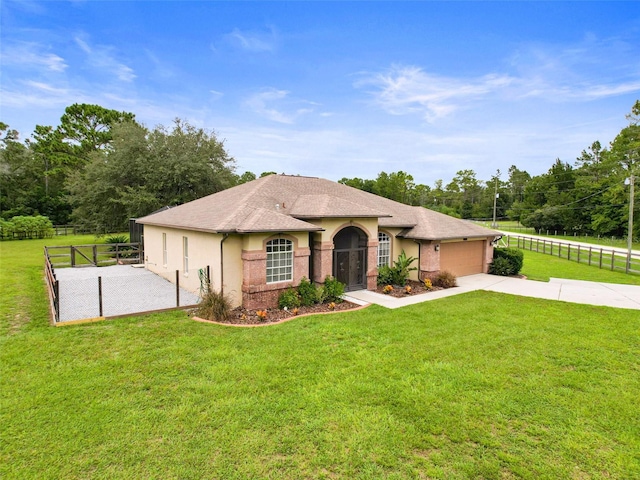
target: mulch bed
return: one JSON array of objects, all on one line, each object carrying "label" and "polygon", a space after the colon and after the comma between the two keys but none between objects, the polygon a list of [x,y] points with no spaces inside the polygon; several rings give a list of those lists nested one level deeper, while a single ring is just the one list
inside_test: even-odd
[{"label": "mulch bed", "polygon": [[433,286],[431,289],[427,289],[422,282],[412,281],[414,280],[408,280],[406,286],[410,287],[410,292],[406,292],[405,287],[393,286],[393,290],[388,293],[384,291],[384,286],[378,286],[376,290],[377,293],[386,294],[397,298],[401,298],[435,291],[442,290],[442,287]]},{"label": "mulch bed", "polygon": [[249,310],[239,307],[232,310],[231,315],[227,323],[238,325],[262,325],[279,322],[304,315],[328,313],[351,310],[361,308],[361,306],[347,301],[344,301],[336,304],[332,309],[329,304],[319,304],[307,307],[299,307],[297,313],[290,310],[270,309],[266,309],[266,315],[263,319],[258,315],[256,310]]}]

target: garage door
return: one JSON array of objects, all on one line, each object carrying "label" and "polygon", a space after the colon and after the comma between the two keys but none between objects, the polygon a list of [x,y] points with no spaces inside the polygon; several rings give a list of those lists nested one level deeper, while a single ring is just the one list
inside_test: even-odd
[{"label": "garage door", "polygon": [[457,276],[462,276],[483,273],[483,259],[484,241],[463,241],[454,243],[445,243],[441,244],[440,253],[440,269],[448,271]]}]

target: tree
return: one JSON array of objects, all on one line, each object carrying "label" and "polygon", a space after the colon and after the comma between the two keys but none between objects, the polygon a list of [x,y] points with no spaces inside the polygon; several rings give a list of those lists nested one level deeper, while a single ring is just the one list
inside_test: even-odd
[{"label": "tree", "polygon": [[238,185],[242,184],[247,183],[256,179],[257,178],[255,174],[249,171],[245,172],[241,175],[237,177],[236,184]]},{"label": "tree", "polygon": [[88,159],[88,155],[92,152],[100,150],[106,147],[112,139],[112,134],[111,130],[114,125],[124,122],[135,122],[135,114],[108,109],[98,105],[86,104],[74,104],[66,108],[60,120],[60,124],[57,129],[64,141],[71,146],[71,155],[80,161]]},{"label": "tree", "polygon": [[235,183],[234,161],[225,151],[223,143],[217,139],[214,133],[199,129],[177,119],[171,131],[160,126],[151,131],[135,123],[122,123],[113,127],[112,132],[113,136],[110,147],[92,154],[86,169],[75,172],[70,178],[69,184],[70,198],[74,207],[73,216],[77,221],[97,228],[103,226],[110,230],[125,229],[128,218],[143,216],[164,206],[181,204],[230,187]]}]

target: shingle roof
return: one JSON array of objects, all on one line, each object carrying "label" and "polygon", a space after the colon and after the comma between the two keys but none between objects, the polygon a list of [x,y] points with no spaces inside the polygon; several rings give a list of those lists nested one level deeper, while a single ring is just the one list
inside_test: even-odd
[{"label": "shingle roof", "polygon": [[270,175],[196,200],[179,206],[138,219],[138,223],[161,226],[213,232],[242,233],[273,231],[316,231],[322,228],[303,220],[317,218],[378,217],[380,227],[398,227],[406,229],[400,235],[413,239],[438,239],[484,237],[494,236],[499,233],[480,226],[420,207],[409,206],[341,184],[320,178],[282,175]]}]

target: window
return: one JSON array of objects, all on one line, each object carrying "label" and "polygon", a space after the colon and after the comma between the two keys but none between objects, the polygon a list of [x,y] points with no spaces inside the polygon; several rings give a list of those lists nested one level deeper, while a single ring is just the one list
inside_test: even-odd
[{"label": "window", "polygon": [[390,240],[390,236],[382,232],[378,232],[378,246],[377,265],[378,267],[390,265],[390,248],[391,244]]},{"label": "window", "polygon": [[188,275],[189,269],[188,248],[188,237],[183,237],[183,271],[184,275]]},{"label": "window", "polygon": [[162,233],[162,245],[163,263],[163,267],[167,267],[168,260],[167,245],[167,240],[166,233]]},{"label": "window", "polygon": [[267,260],[266,279],[267,283],[273,283],[293,280],[293,245],[292,241],[285,239],[275,239],[267,242],[266,246],[267,256]]}]

